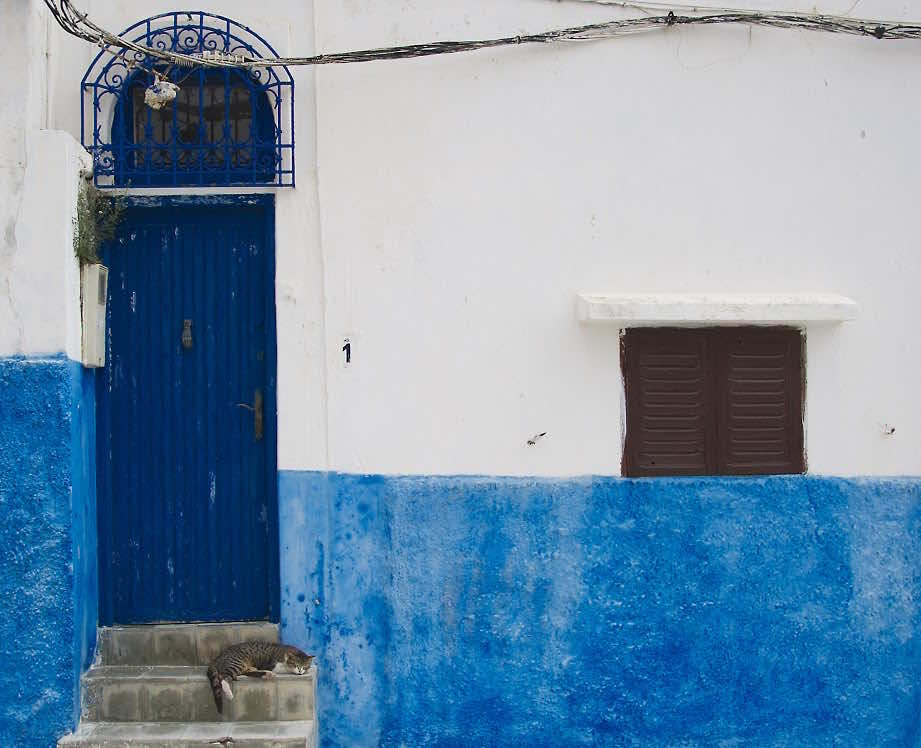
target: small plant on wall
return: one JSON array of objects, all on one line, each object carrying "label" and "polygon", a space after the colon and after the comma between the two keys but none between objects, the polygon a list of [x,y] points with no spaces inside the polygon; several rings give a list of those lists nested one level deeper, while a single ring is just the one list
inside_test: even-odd
[{"label": "small plant on wall", "polygon": [[101,262],[99,252],[101,245],[113,239],[123,218],[125,207],[120,199],[105,195],[89,182],[80,185],[77,203],[77,215],[75,237],[75,253],[82,264],[93,264]]}]

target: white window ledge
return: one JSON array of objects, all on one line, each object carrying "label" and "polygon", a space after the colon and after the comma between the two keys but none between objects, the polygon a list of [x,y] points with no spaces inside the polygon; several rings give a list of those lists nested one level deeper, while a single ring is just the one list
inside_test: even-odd
[{"label": "white window ledge", "polygon": [[804,326],[814,324],[839,323],[857,318],[858,306],[851,298],[832,294],[602,294],[578,293],[578,316],[581,321],[613,324],[622,328],[651,326],[788,325]]}]

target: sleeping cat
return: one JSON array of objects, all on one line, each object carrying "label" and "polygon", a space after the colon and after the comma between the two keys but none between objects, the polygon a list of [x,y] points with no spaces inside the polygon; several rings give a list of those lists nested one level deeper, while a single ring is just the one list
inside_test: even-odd
[{"label": "sleeping cat", "polygon": [[293,673],[299,675],[305,674],[309,668],[314,657],[306,654],[297,647],[264,641],[248,641],[225,648],[208,666],[207,673],[218,712],[222,714],[223,704],[223,695],[232,700],[233,694],[229,683],[242,675],[261,678],[273,678],[276,671]]}]

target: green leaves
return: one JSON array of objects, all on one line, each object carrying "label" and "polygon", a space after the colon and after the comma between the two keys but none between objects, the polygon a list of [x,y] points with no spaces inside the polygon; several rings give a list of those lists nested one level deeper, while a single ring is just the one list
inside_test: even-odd
[{"label": "green leaves", "polygon": [[82,264],[100,263],[99,250],[103,243],[113,240],[123,217],[125,206],[120,198],[107,196],[90,183],[83,183],[80,188],[77,201],[77,218],[75,230],[75,253]]}]

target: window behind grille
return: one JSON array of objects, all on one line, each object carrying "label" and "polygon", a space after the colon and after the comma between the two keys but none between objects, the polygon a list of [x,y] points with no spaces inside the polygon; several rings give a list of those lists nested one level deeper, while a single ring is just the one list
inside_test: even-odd
[{"label": "window behind grille", "polygon": [[232,69],[215,71],[201,69],[181,78],[176,99],[159,110],[150,109],[143,98],[150,80],[141,74],[129,84],[128,106],[119,103],[113,126],[113,139],[122,155],[115,168],[116,183],[123,185],[208,185],[266,183],[274,179],[280,156],[276,146],[276,132],[272,104],[266,91],[244,71]]},{"label": "window behind grille", "polygon": [[625,332],[622,348],[626,397],[626,434],[622,473],[628,476],[783,474],[804,472],[802,402],[804,381],[801,333],[787,328],[719,328],[715,329],[632,329]]}]

